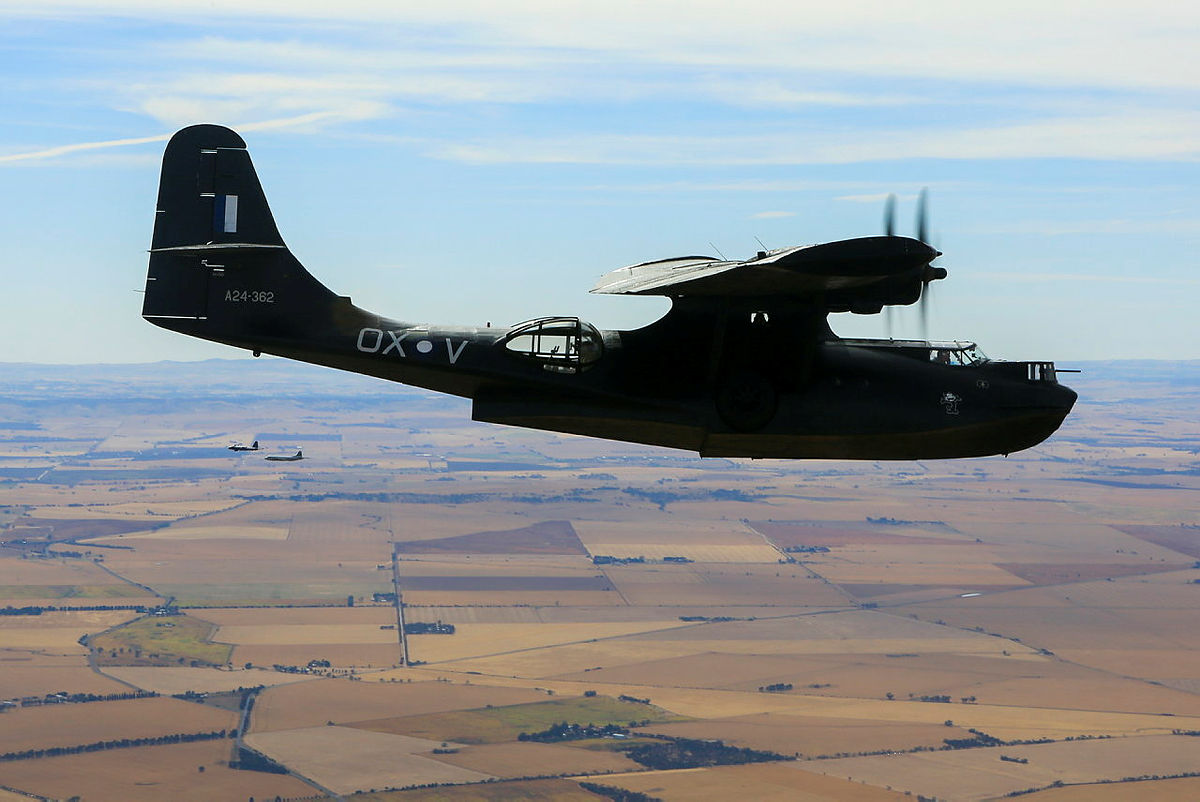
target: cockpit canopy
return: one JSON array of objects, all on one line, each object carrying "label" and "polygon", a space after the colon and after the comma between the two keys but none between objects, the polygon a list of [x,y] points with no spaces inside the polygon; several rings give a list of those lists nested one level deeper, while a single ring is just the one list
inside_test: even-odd
[{"label": "cockpit canopy", "polygon": [[504,338],[504,346],[508,353],[541,363],[545,370],[564,373],[575,373],[598,361],[603,353],[602,335],[595,327],[575,317],[543,317],[519,324]]},{"label": "cockpit canopy", "polygon": [[974,342],[963,341],[943,341],[880,339],[862,339],[846,338],[841,341],[847,345],[877,349],[885,349],[919,360],[959,366],[971,366],[991,361]]},{"label": "cockpit canopy", "polygon": [[959,365],[976,365],[990,360],[976,344],[961,342],[930,342],[930,360],[944,364]]}]

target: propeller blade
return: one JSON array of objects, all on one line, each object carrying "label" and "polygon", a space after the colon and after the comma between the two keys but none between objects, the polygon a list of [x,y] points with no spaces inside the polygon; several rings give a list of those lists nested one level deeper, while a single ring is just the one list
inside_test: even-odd
[{"label": "propeller blade", "polygon": [[889,194],[885,202],[884,219],[884,228],[886,236],[890,237],[895,236],[895,204],[896,198],[894,194]]},{"label": "propeller blade", "polygon": [[928,331],[929,313],[929,298],[931,287],[930,283],[926,282],[923,287],[922,291],[918,304],[920,317],[921,335],[923,340],[928,341],[929,337]]},{"label": "propeller blade", "polygon": [[917,239],[924,243],[928,243],[927,221],[927,188],[923,188],[919,194],[916,223],[917,235]]}]

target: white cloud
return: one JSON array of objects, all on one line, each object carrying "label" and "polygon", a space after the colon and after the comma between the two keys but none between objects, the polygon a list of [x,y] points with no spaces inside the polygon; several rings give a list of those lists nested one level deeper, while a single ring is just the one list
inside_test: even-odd
[{"label": "white cloud", "polygon": [[162,134],[145,137],[129,138],[113,140],[77,143],[14,154],[0,155],[0,163],[11,163],[32,160],[47,159],[74,153],[93,150],[142,144],[165,141],[170,138],[171,134]]},{"label": "white cloud", "polygon": [[525,0],[499,4],[485,0],[444,0],[438,3],[382,3],[371,0],[199,0],[165,3],[154,0],[110,0],[102,4],[86,0],[0,0],[0,15],[11,17],[134,16],[140,20],[179,21],[199,24],[238,21],[298,25],[302,31],[320,30],[333,20],[340,26],[400,29],[416,26],[491,54],[589,54],[627,62],[721,68],[763,68],[960,81],[1014,82],[1038,86],[1200,89],[1200,72],[1193,68],[1200,33],[1200,7],[1188,3],[1103,0],[1086,4],[1015,0],[1002,4],[966,4],[952,0],[928,0],[920,6],[857,0],[828,3],[767,0],[732,3],[721,0]]},{"label": "white cloud", "polygon": [[[499,6],[480,0],[448,0],[439,4],[383,4],[361,0],[328,3],[276,0],[210,0],[162,4],[148,0],[114,0],[101,6],[82,0],[46,0],[38,5],[0,0],[0,18],[45,15],[68,19],[126,14],[202,24],[244,20],[247,36],[167,36],[134,55],[125,75],[103,73],[81,85],[103,103],[145,116],[168,128],[208,120],[245,127],[243,120],[306,119],[310,129],[318,122],[379,120],[414,108],[460,111],[495,104],[591,104],[587,111],[523,129],[556,133],[517,138],[491,126],[487,138],[465,139],[450,126],[425,148],[434,157],[473,164],[528,163],[699,165],[837,164],[906,159],[976,159],[1057,158],[1190,161],[1200,158],[1200,116],[1178,91],[1200,89],[1200,72],[1189,67],[1199,45],[1200,12],[1182,6],[1151,13],[1144,4],[1096,3],[1086,12],[1023,0],[985,11],[934,0],[920,9],[847,0],[830,9],[823,4],[768,2],[731,4],[709,0],[515,2]],[[710,104],[697,126],[650,118],[631,135],[629,120],[606,121],[603,102],[655,99]],[[1120,99],[1030,94],[1027,86],[1072,86],[1100,88],[1152,87],[1166,94]],[[722,136],[721,111],[732,105],[779,110],[769,123]],[[1034,100],[1001,102],[983,88],[972,113],[960,113],[954,102],[980,83]],[[868,121],[838,115],[802,116],[808,108],[865,110]],[[931,113],[917,118],[905,107],[914,104],[928,104]],[[914,90],[912,79],[932,79],[928,95]],[[904,89],[866,92],[855,87],[900,86]]]},{"label": "white cloud", "polygon": [[1010,159],[1055,158],[1111,160],[1200,160],[1200,112],[1130,109],[1120,115],[1048,119],[989,127],[906,130],[799,131],[787,134],[754,134],[723,136],[636,136],[585,134],[556,137],[491,139],[473,142],[437,142],[428,151],[434,157],[468,163],[556,163],[690,165],[720,164],[735,165],[830,164],[911,159]]}]

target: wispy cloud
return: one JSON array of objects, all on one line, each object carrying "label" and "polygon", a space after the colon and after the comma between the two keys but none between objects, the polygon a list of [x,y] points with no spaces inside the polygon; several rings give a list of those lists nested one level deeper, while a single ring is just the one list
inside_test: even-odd
[{"label": "wispy cloud", "polygon": [[796,212],[784,211],[763,211],[751,215],[751,219],[764,219],[787,218],[796,216]]},{"label": "wispy cloud", "polygon": [[680,135],[676,136],[578,134],[556,137],[492,139],[481,141],[431,143],[427,153],[437,158],[469,163],[554,163],[692,165],[713,164],[742,165],[833,164],[910,159],[980,159],[989,160],[1049,158],[1108,160],[1200,160],[1200,112],[1145,109],[1125,114],[1070,118],[1055,118],[987,127],[880,130],[835,130],[717,136]]},{"label": "wispy cloud", "polygon": [[[167,141],[174,132],[142,137],[75,143],[19,153],[0,155],[0,163],[7,164],[54,158],[77,153],[124,147]],[[332,117],[331,113],[312,113],[293,117],[245,123],[237,126],[240,131],[266,130],[311,124]]]},{"label": "wispy cloud", "polygon": [[[189,0],[165,5],[149,0],[112,0],[102,6],[83,0],[44,0],[36,4],[0,0],[0,19],[41,16],[66,21],[128,15],[151,21],[186,24],[137,49],[115,48],[105,56],[124,65],[80,84],[98,104],[137,114],[169,127],[210,120],[229,122],[322,115],[321,119],[363,122],[430,108],[459,115],[426,146],[427,155],[464,163],[727,165],[841,164],[906,159],[1078,158],[1104,160],[1199,160],[1200,154],[1199,73],[1190,67],[1200,40],[1200,12],[1183,5],[1150,13],[1135,5],[1105,4],[1087,14],[1025,0],[983,10],[947,2],[914,20],[908,9],[852,0],[829,8],[770,1],[733,5],[712,0],[659,0],[654,3],[521,0],[499,6],[480,0],[447,0],[438,4],[381,4],[368,0],[343,0],[335,5],[313,0]],[[489,125],[487,138],[467,138],[471,123],[502,105],[513,120],[524,106],[543,112],[537,124]],[[686,107],[687,126],[642,110],[663,103]],[[758,119],[732,134],[721,112]],[[1059,97],[1061,87],[1086,87],[1092,96]],[[514,129],[554,132],[527,138],[506,133]],[[625,108],[628,116],[617,119],[600,109]],[[570,115],[553,113],[559,103],[571,103]]]},{"label": "wispy cloud", "polygon": [[0,155],[0,163],[11,163],[31,160],[48,159],[73,153],[165,141],[170,138],[171,134],[160,134],[152,136],[70,144],[28,152],[4,155]]}]

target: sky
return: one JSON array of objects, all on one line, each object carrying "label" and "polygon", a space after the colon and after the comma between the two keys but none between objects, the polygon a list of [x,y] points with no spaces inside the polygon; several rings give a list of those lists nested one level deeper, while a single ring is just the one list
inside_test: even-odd
[{"label": "sky", "polygon": [[[588,295],[599,275],[623,265],[689,253],[745,258],[760,250],[882,233],[884,198],[898,196],[898,233],[912,234],[916,195],[928,187],[931,236],[950,275],[930,295],[929,337],[977,341],[993,358],[1075,360],[1200,358],[1200,8],[1183,2],[1008,2],[1003,4],[689,0],[367,2],[288,0],[117,0],[110,2],[0,0],[0,174],[4,288],[0,330],[0,362],[96,363],[242,357],[244,352],[161,331],[139,316],[162,150],[172,131],[193,123],[221,123],[243,133],[284,240],[312,274],[360,306],[395,319],[466,325],[508,325],[539,315],[578,315],[603,328],[636,328],[666,312],[666,299]],[[884,316],[831,315],[833,330],[848,336],[887,336]],[[920,336],[917,310],[904,308],[892,321],[894,336]]]}]

